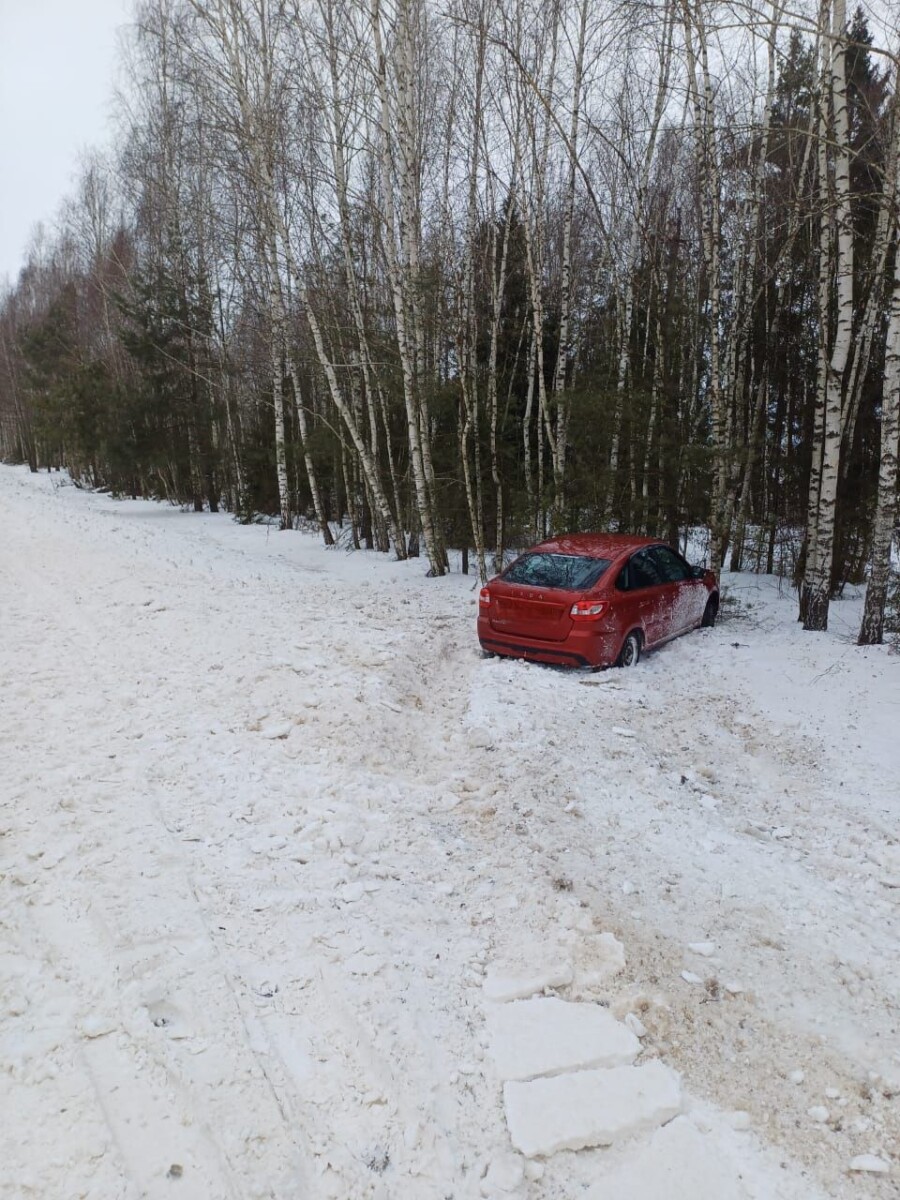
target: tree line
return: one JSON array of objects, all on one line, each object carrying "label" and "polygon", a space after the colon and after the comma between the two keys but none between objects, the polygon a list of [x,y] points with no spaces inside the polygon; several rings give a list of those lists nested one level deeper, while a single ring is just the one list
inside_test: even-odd
[{"label": "tree line", "polygon": [[435,576],[448,570],[448,546],[462,547],[483,578],[501,565],[506,549],[563,529],[620,528],[677,541],[698,526],[708,529],[711,566],[791,573],[799,589],[801,619],[811,631],[827,628],[829,602],[849,582],[869,581],[860,642],[882,641],[896,511],[900,415],[900,33],[834,0],[792,8],[782,0],[140,0],[124,38],[114,148],[89,157],[52,233],[37,232],[17,280],[0,295],[0,456],[35,469],[65,467],[79,484],[254,517],[271,513],[287,529],[311,521],[329,545],[337,536],[402,557],[424,553]]}]

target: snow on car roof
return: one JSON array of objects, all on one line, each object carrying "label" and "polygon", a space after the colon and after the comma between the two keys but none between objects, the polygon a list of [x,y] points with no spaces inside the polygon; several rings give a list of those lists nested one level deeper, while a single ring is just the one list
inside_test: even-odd
[{"label": "snow on car roof", "polygon": [[540,551],[550,553],[586,555],[600,557],[612,557],[630,549],[636,549],[648,545],[659,544],[660,539],[619,533],[576,533],[561,535],[532,547],[532,551]]}]

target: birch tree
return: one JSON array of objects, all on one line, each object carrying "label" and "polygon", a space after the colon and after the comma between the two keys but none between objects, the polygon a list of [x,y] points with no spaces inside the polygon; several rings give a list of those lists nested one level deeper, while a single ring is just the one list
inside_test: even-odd
[{"label": "birch tree", "polygon": [[722,384],[721,309],[721,244],[720,177],[716,136],[714,92],[709,62],[708,32],[700,1],[681,0],[690,96],[694,114],[694,136],[696,143],[702,252],[705,271],[709,363],[707,386],[713,446],[713,483],[710,518],[710,556],[713,570],[720,571],[726,550],[727,520],[725,508],[730,447],[727,443],[725,400]]},{"label": "birch tree", "polygon": [[[384,39],[381,0],[371,0],[371,25],[374,48],[374,72],[379,104],[382,225],[382,245],[387,262],[407,417],[407,431],[417,510],[432,575],[442,575],[447,569],[446,554],[435,519],[429,421],[423,386],[424,356],[421,300],[420,223],[421,219],[419,137],[416,97],[416,38],[425,19],[420,0],[397,0],[390,78]],[[400,203],[394,204],[395,180]]]},{"label": "birch tree", "polygon": [[[807,557],[803,583],[803,628],[817,632],[827,629],[832,577],[835,512],[840,465],[845,380],[853,332],[854,232],[850,200],[850,160],[846,71],[846,0],[833,0],[823,14],[823,27],[828,34],[823,40],[823,125],[820,152],[820,200],[826,201],[833,185],[833,216],[827,203],[823,203],[821,220],[820,277],[820,303],[823,332],[819,339],[820,367],[817,425],[820,454],[811,484],[811,508],[814,518],[808,533]],[[833,339],[825,338],[830,278],[834,277],[836,297]]]}]

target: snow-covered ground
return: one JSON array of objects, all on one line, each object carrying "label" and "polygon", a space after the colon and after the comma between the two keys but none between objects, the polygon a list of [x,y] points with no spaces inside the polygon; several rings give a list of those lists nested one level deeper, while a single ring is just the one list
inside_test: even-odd
[{"label": "snow-covered ground", "polygon": [[798,630],[793,596],[768,578],[728,578],[731,616],[648,657],[634,672],[575,673],[480,657],[474,631],[477,587],[473,578],[424,579],[424,564],[324,549],[312,537],[82,493],[53,477],[0,467],[0,1194],[14,1198],[128,1197],[431,1200],[511,1196],[548,1200],[811,1200],[823,1197],[896,1198],[900,1178],[900,659],[886,648],[855,648],[859,601],[835,603],[828,636]]}]

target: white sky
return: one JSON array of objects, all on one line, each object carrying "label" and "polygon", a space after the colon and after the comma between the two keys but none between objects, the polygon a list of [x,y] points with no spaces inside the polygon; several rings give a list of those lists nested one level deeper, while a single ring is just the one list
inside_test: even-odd
[{"label": "white sky", "polygon": [[132,0],[0,0],[0,284],[6,275],[11,283],[18,273],[33,226],[38,220],[51,221],[63,196],[71,190],[80,152],[106,142],[115,66],[116,29],[129,19]]}]

